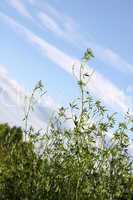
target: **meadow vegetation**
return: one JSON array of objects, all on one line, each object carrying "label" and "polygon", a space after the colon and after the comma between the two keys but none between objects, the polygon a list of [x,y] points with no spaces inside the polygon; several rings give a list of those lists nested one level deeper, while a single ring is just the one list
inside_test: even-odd
[{"label": "meadow vegetation", "polygon": [[[69,103],[67,108],[62,107],[58,110],[56,115],[51,119],[47,127],[41,133],[30,127],[28,127],[28,117],[32,112],[34,105],[34,97],[36,92],[43,93],[43,86],[40,81],[34,89],[28,103],[24,119],[25,123],[25,128],[11,127],[7,124],[0,124],[0,200],[121,200],[127,200],[131,199],[133,188],[133,161],[132,157],[128,152],[128,148],[130,144],[129,134],[133,133],[133,120],[127,112],[120,123],[115,113],[110,113],[102,104],[99,100],[94,100],[87,88],[87,85],[91,75],[86,72],[85,67],[88,61],[94,57],[92,52],[89,48],[85,53],[81,62],[79,76],[76,80],[80,91],[80,95],[73,102]],[[72,126],[67,126],[65,122],[69,122]]]}]

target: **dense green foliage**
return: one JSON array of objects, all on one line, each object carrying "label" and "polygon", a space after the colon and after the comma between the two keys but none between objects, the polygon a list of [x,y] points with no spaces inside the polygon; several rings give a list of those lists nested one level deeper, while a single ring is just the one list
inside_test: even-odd
[{"label": "dense green foliage", "polygon": [[[80,90],[80,96],[75,100],[69,104],[69,108],[60,108],[58,113],[51,119],[47,128],[40,134],[33,129],[28,129],[27,124],[28,116],[31,110],[35,92],[42,88],[41,82],[34,90],[31,96],[25,118],[26,122],[26,129],[22,131],[21,128],[15,127],[11,128],[6,124],[0,125],[0,199],[3,200],[99,200],[110,200],[131,199],[131,195],[133,190],[133,167],[132,158],[128,153],[128,147],[130,143],[129,133],[133,131],[133,121],[128,113],[124,118],[122,122],[115,121],[115,114],[111,114],[101,105],[100,101],[94,101],[87,89],[88,81],[90,77],[85,68],[87,62],[93,55],[91,51],[87,50],[82,60],[79,77],[77,79]],[[111,139],[107,136],[112,134]]]}]

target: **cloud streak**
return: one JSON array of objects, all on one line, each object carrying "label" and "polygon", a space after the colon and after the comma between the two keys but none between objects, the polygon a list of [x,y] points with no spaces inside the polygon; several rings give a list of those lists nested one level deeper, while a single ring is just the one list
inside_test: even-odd
[{"label": "cloud streak", "polygon": [[[26,40],[29,42],[41,51],[43,55],[48,57],[50,60],[68,73],[72,75],[72,72],[71,67],[73,63],[77,63],[80,64],[78,60],[66,54],[53,45],[49,43],[45,40],[39,37],[32,32],[31,31],[15,21],[11,18],[1,13],[0,18],[4,20],[9,25]],[[91,92],[92,92],[97,96],[101,98],[107,105],[109,105],[114,108],[118,108],[122,111],[126,112],[128,108],[128,107],[132,107],[130,100],[125,94],[122,90],[115,86],[114,84],[101,74],[96,71],[90,82],[88,86]],[[89,72],[93,68],[89,67],[88,67]],[[79,66],[77,64],[77,72]]]},{"label": "cloud streak", "polygon": [[119,54],[114,52],[113,50],[106,48],[105,49],[100,46],[95,45],[96,53],[99,59],[104,62],[104,63],[109,65],[113,68],[123,73],[129,74],[133,74],[133,65],[128,63],[127,61],[122,58]]},{"label": "cloud streak", "polygon": [[[8,72],[4,66],[0,65],[0,111],[1,113],[0,118],[0,122],[3,123],[7,122],[12,125],[19,125],[23,127],[24,127],[24,124],[22,119],[24,118],[24,108],[25,96],[29,96],[30,94],[21,86],[13,79],[12,79],[8,73]],[[50,115],[57,107],[56,103],[54,102],[52,98],[47,95],[46,95],[37,103],[36,108],[29,120],[28,124],[33,126],[33,127],[38,129],[43,128],[45,127],[48,119],[49,119]]]},{"label": "cloud streak", "polygon": [[[79,27],[79,25],[70,17],[64,14],[56,8],[52,7],[49,3],[45,2],[41,3],[40,1],[28,0],[29,4],[33,6],[40,5],[39,7],[41,11],[37,11],[37,19],[36,23],[38,24],[38,22],[39,22],[41,26],[57,36],[71,43],[75,46],[79,48],[88,48],[88,45],[92,47],[95,53],[96,57],[108,66],[120,72],[128,75],[133,74],[133,65],[129,63],[118,54],[111,49],[109,48],[103,48],[102,45],[97,44],[91,41],[87,41],[89,40],[87,38],[80,34]],[[7,0],[8,4],[17,10],[22,16],[27,17],[33,19],[32,17],[25,6],[20,0]]]},{"label": "cloud streak", "polygon": [[15,10],[23,16],[26,17],[31,18],[31,16],[27,9],[24,5],[21,0],[7,0],[7,3],[12,7],[15,9],[17,9]]},{"label": "cloud streak", "polygon": [[[96,57],[108,66],[120,72],[128,75],[133,74],[133,65],[129,63],[120,56],[120,55],[109,48],[103,48],[102,46],[91,41],[88,41],[85,37],[81,35],[79,29],[79,25],[70,17],[64,14],[56,8],[52,7],[49,3],[45,2],[41,3],[40,1],[28,0],[29,4],[33,6],[40,5],[39,7],[41,11],[37,12],[37,23],[39,22],[41,26],[57,36],[71,43],[75,46],[79,48],[88,48],[88,45],[92,47],[95,53]],[[30,18],[32,18],[32,17],[25,6],[20,0],[9,0],[8,3],[9,4],[19,12],[22,16]]]},{"label": "cloud streak", "polygon": [[[109,48],[103,48],[102,45],[97,44],[91,41],[88,41],[88,39],[82,35],[81,35],[79,30],[79,26],[72,18],[65,15],[60,11],[56,9],[49,4],[45,2],[42,6],[43,12],[39,12],[37,15],[39,20],[43,27],[61,38],[62,38],[70,42],[79,48],[83,47],[84,48],[88,48],[90,45],[93,49],[97,58],[107,65],[120,72],[128,75],[133,74],[133,65],[129,63],[120,56],[120,55]],[[38,4],[34,1],[34,5]]]}]

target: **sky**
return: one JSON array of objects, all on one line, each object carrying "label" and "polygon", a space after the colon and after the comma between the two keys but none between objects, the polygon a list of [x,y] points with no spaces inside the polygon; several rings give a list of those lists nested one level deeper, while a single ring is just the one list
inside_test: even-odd
[{"label": "sky", "polygon": [[133,108],[133,58],[132,54],[133,50],[133,27],[132,23],[133,15],[133,0],[128,0],[124,1],[118,0],[113,0],[109,1],[103,0],[100,1],[96,0],[69,0],[65,1],[57,0],[2,0],[0,3],[0,89],[0,113],[1,111],[0,121],[19,124],[22,118],[23,102],[24,97],[33,87],[41,79],[48,91],[46,96],[41,101],[37,110],[33,115],[32,123],[44,124],[49,114],[60,105],[67,105],[72,99],[78,95],[78,89],[72,73],[72,64],[77,65],[77,70],[82,57],[87,48],[91,48],[95,56],[88,64],[88,72],[95,71],[88,85],[88,89],[95,98],[99,99],[112,111],[123,113],[128,112],[128,108],[132,114]]}]

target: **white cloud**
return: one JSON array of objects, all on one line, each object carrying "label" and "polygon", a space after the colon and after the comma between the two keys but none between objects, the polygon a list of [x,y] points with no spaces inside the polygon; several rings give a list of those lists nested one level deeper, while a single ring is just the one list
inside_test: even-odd
[{"label": "white cloud", "polygon": [[15,10],[16,8],[17,12],[19,12],[22,16],[26,17],[31,18],[31,16],[27,9],[24,5],[21,0],[7,0],[8,4],[10,4],[10,6],[12,6]]},{"label": "white cloud", "polygon": [[102,45],[96,44],[94,42],[90,41],[83,36],[83,33],[81,36],[79,29],[79,25],[70,17],[61,12],[61,10],[55,9],[57,8],[51,6],[50,4],[46,2],[42,4],[40,9],[44,10],[38,14],[38,18],[43,26],[53,33],[72,43],[81,49],[81,47],[83,48],[87,48],[91,46],[93,49],[97,58],[103,62],[108,66],[112,67],[112,68],[128,75],[133,74],[133,64],[130,64],[117,53],[111,49],[109,48],[103,48]]},{"label": "white cloud", "polygon": [[[48,3],[45,1],[37,1],[33,0],[34,1],[34,6],[38,7],[39,9],[45,13],[50,16],[54,19],[60,21],[64,20],[65,17],[64,14],[59,12],[59,10],[52,6]],[[31,0],[29,0],[29,1],[33,1]],[[62,19],[61,17],[62,15]]]},{"label": "white cloud", "polygon": [[63,32],[63,29],[65,33],[65,31],[69,32],[69,33],[74,31],[74,32],[78,31],[75,29],[77,28],[77,24],[74,19],[69,16],[66,15],[62,12],[64,11],[59,10],[54,7],[53,7],[49,4],[45,2],[44,2],[42,6],[43,13],[45,13],[53,19],[60,27],[61,30],[61,27]]},{"label": "white cloud", "polygon": [[38,17],[42,24],[49,30],[60,36],[62,36],[62,33],[63,35],[62,28],[61,30],[59,26],[56,22],[56,21],[51,18],[51,17],[44,13],[40,12],[38,15]]},{"label": "white cloud", "polygon": [[121,72],[128,74],[133,74],[133,65],[128,63],[127,61],[122,58],[119,54],[110,49],[106,49],[105,47],[105,49],[101,47],[97,48],[96,47],[96,51],[97,55],[101,61],[102,60],[105,64],[106,63],[111,66],[115,69],[119,70]]},{"label": "white cloud", "polygon": [[[119,54],[108,48],[104,48],[100,45],[90,41],[80,34],[79,27],[79,25],[70,17],[66,15],[59,10],[54,7],[52,7],[49,3],[32,0],[28,0],[28,2],[32,5],[37,6],[39,7],[41,11],[37,12],[37,19],[40,20],[35,22],[39,22],[44,28],[53,33],[61,38],[70,42],[77,47],[81,49],[81,47],[84,48],[92,47],[95,53],[96,57],[107,65],[120,72],[128,74],[128,75],[133,74],[133,65],[129,63],[120,56]],[[20,0],[9,0],[8,2],[21,14],[24,16],[31,17],[28,11],[25,6],[24,6]]]},{"label": "white cloud", "polygon": [[[72,74],[72,70],[71,69],[72,64],[76,62],[79,63],[79,61],[69,56],[45,40],[39,37],[29,30],[27,29],[23,26],[19,24],[11,18],[8,17],[1,13],[0,18],[2,19],[10,25],[15,31],[23,36],[23,38],[40,49],[44,56],[46,56],[64,70],[69,73]],[[118,108],[125,112],[126,110],[127,112],[128,107],[129,107],[133,105],[130,105],[130,101],[123,91],[117,87],[110,81],[105,77],[99,73],[95,72],[88,86],[91,91],[92,92],[97,96],[101,98],[106,104],[118,109]],[[90,66],[88,70],[92,70]],[[78,67],[77,70],[78,72]]]},{"label": "white cloud", "polygon": [[75,39],[76,37],[80,37],[78,33],[76,31],[75,24],[72,20],[71,18],[67,18],[62,16],[60,19],[60,22],[55,18],[51,16],[45,12],[41,12],[38,14],[38,18],[40,22],[43,26],[46,29],[50,31],[61,38],[66,39],[66,40],[71,42],[72,43],[77,45]]},{"label": "white cloud", "polygon": [[7,76],[8,72],[6,68],[7,67],[5,67],[2,65],[0,65],[0,76],[3,77]]},{"label": "white cloud", "polygon": [[[19,125],[24,126],[23,120],[22,120],[24,116],[24,101],[26,95],[28,97],[30,94],[15,80],[11,78],[8,72],[5,67],[0,65],[0,114],[1,112],[0,119],[0,123],[4,123],[7,122],[12,125]],[[53,99],[47,95],[45,95],[37,104],[35,111],[33,112],[31,117],[29,120],[29,125],[32,125],[33,127],[38,129],[46,127],[46,123],[50,116],[52,112],[56,110],[57,106]]]},{"label": "white cloud", "polygon": [[91,85],[89,86],[90,90],[92,86],[95,94],[96,95],[97,93],[100,94],[100,98],[103,99],[106,104],[108,104],[113,105],[111,106],[115,108],[119,107],[122,111],[126,112],[128,109],[128,108],[132,109],[132,105],[133,106],[130,101],[130,97],[129,99],[122,90],[117,87],[110,81],[104,76],[99,73],[95,73],[93,76],[91,81]]},{"label": "white cloud", "polygon": [[[62,38],[67,41],[78,47],[80,46],[78,42],[77,44],[77,40],[83,40],[83,39],[79,33],[77,29],[78,26],[74,20],[70,17],[62,13],[62,12],[55,8],[49,5],[48,3],[44,2],[43,1],[42,5],[38,6],[39,7],[41,11],[40,10],[37,14],[37,23],[40,23],[41,27],[48,30],[52,33],[53,33],[61,38]],[[38,4],[38,2],[35,2],[36,7]]]}]

